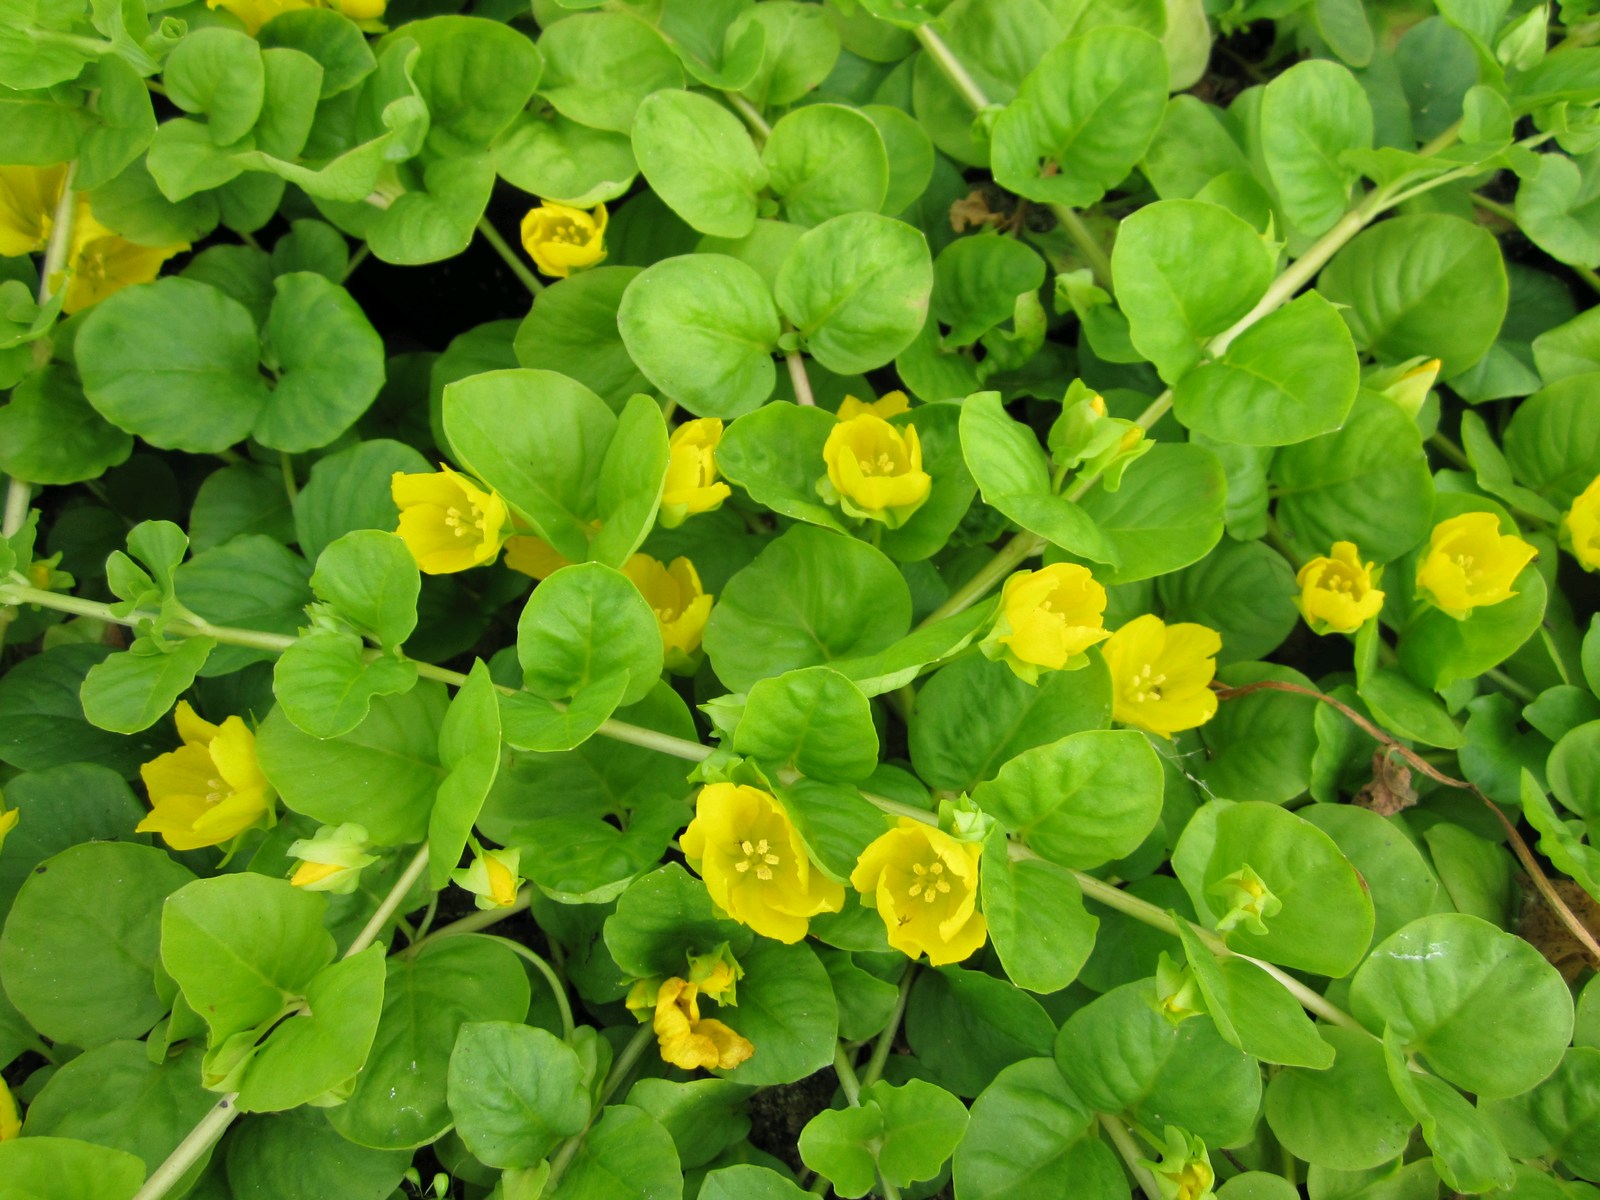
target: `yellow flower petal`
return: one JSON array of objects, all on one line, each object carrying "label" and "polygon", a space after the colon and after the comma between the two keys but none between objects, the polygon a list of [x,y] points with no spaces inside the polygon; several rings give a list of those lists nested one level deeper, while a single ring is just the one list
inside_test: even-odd
[{"label": "yellow flower petal", "polygon": [[1428,546],[1419,563],[1416,580],[1418,594],[1452,617],[1466,620],[1473,608],[1498,604],[1516,595],[1513,585],[1518,575],[1536,555],[1535,548],[1520,538],[1500,533],[1500,519],[1495,513],[1471,511],[1440,522],[1432,532]]},{"label": "yellow flower petal", "polygon": [[903,430],[868,412],[838,423],[826,438],[823,453],[828,479],[842,508],[849,516],[880,521],[895,529],[904,524],[926,500],[931,490],[931,477],[923,471],[920,442],[914,426],[907,424]]},{"label": "yellow flower petal", "polygon": [[903,816],[895,828],[879,837],[864,850],[851,877],[851,886],[876,908],[884,922],[888,944],[914,958],[925,953],[934,966],[963,961],[983,945],[987,934],[985,917],[976,909],[981,845],[959,840],[928,824]]},{"label": "yellow flower petal", "polygon": [[483,490],[452,469],[441,466],[440,473],[395,473],[391,478],[391,493],[400,513],[397,531],[424,573],[436,574],[453,573],[493,561],[505,540],[509,511],[499,494]]},{"label": "yellow flower petal", "polygon": [[1222,646],[1219,634],[1202,625],[1183,623],[1168,626],[1155,615],[1145,615],[1128,622],[1105,642],[1102,651],[1111,676],[1113,695],[1113,714],[1115,721],[1165,737],[1202,724],[1216,713],[1217,700],[1209,685],[1215,674],[1215,656]]},{"label": "yellow flower petal", "polygon": [[1372,564],[1361,564],[1356,545],[1342,541],[1334,544],[1329,555],[1309,560],[1296,575],[1296,582],[1301,591],[1294,601],[1308,624],[1317,634],[1336,633],[1353,634],[1382,610],[1385,593],[1373,587]]},{"label": "yellow flower petal", "polygon": [[564,278],[574,269],[594,265],[605,258],[604,234],[609,216],[603,203],[590,212],[560,204],[546,203],[529,211],[522,222],[521,233],[524,248],[543,274]]},{"label": "yellow flower petal", "polygon": [[1600,476],[1597,476],[1575,500],[1563,519],[1562,530],[1577,561],[1587,571],[1600,570]]}]

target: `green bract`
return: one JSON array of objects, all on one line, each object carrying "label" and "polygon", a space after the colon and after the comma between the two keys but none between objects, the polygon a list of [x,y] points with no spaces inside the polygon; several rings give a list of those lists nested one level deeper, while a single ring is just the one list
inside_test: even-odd
[{"label": "green bract", "polygon": [[0,0],[0,1200],[802,1200],[809,1195],[915,1200],[1597,1200],[1600,1177],[1600,83],[1600,12],[1586,0],[537,0],[521,5],[417,0]]}]

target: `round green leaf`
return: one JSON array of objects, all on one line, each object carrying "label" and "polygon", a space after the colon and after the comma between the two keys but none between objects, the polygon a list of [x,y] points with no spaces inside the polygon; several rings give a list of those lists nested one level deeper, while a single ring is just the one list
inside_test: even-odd
[{"label": "round green leaf", "polygon": [[1301,620],[1292,598],[1298,594],[1293,570],[1280,553],[1261,542],[1223,539],[1205,559],[1178,573],[1161,576],[1156,585],[1167,622],[1197,622],[1218,631],[1224,645],[1218,656],[1219,666],[1262,658],[1277,648]]},{"label": "round green leaf", "polygon": [[780,335],[779,316],[767,284],[752,267],[724,255],[700,254],[668,259],[649,268],[627,285],[617,314],[624,346],[641,371],[659,389],[697,415],[730,418],[752,410],[771,396],[777,378],[771,355]]},{"label": "round green leaf", "polygon": [[0,970],[7,996],[37,1031],[52,1040],[87,1047],[145,1034],[168,1007],[156,993],[162,900],[194,878],[160,850],[137,845],[92,842],[71,847],[36,867],[16,897],[0,940]]},{"label": "round green leaf", "polygon": [[563,372],[595,392],[615,410],[630,396],[646,390],[649,385],[629,356],[618,329],[618,310],[626,287],[640,272],[632,267],[598,267],[548,285],[516,332],[515,352],[522,367]]},{"label": "round green leaf", "polygon": [[678,1200],[682,1195],[682,1174],[670,1134],[649,1114],[628,1104],[607,1107],[584,1139],[558,1189],[564,1200],[636,1200],[640,1197],[659,1197],[663,1200]]},{"label": "round green leaf", "polygon": [[733,738],[734,752],[757,759],[770,768],[792,767],[806,777],[825,782],[858,782],[871,774],[878,764],[878,741],[868,700],[854,683],[836,671],[823,667],[812,667],[757,681],[751,688]]},{"label": "round green leaf", "polygon": [[1005,981],[979,971],[949,966],[921,972],[912,988],[905,1018],[905,1037],[932,1081],[962,1096],[977,1096],[1001,1070],[1016,1062],[1046,1054],[1052,1042],[1054,1025],[1036,1000]]},{"label": "round green leaf", "polygon": [[73,1139],[53,1137],[17,1137],[0,1144],[0,1200],[35,1200],[41,1196],[56,1200],[129,1200],[139,1191],[147,1172],[140,1159],[123,1151]]},{"label": "round green leaf", "polygon": [[619,12],[582,13],[548,26],[540,37],[538,48],[545,62],[538,95],[563,115],[585,126],[626,134],[631,130],[639,104],[653,93],[682,88],[684,79],[680,62],[659,33],[630,14]]},{"label": "round green leaf", "polygon": [[533,1167],[549,1155],[564,1138],[580,1132],[590,1119],[590,1098],[580,1057],[570,1046],[543,1029],[507,1022],[482,1022],[463,1025],[450,1057],[448,1096],[458,1135],[478,1159],[495,1168]]},{"label": "round green leaf", "polygon": [[1222,538],[1227,480],[1218,455],[1201,445],[1159,442],[1127,468],[1119,488],[1113,493],[1101,485],[1090,491],[1080,506],[1110,544],[1114,567],[1096,568],[1097,578],[1104,584],[1132,582],[1172,572],[1204,557]]},{"label": "round green leaf", "polygon": [[584,209],[627,193],[638,173],[631,142],[626,134],[591,128],[570,120],[553,111],[520,114],[510,128],[496,140],[492,150],[496,172],[515,187],[548,200]]},{"label": "round green leaf", "polygon": [[1490,231],[1454,215],[1434,213],[1395,217],[1364,231],[1341,250],[1319,277],[1318,288],[1327,299],[1340,306],[1359,347],[1392,362],[1420,355],[1440,358],[1445,378],[1465,370],[1482,358],[1496,338],[1507,309],[1508,283],[1499,246]]},{"label": "round green leaf", "polygon": [[1341,159],[1343,151],[1370,149],[1373,139],[1372,107],[1361,85],[1346,67],[1326,60],[1315,59],[1293,65],[1263,90],[1259,115],[1261,150],[1280,205],[1289,222],[1309,237],[1323,233],[1344,215],[1360,173]]},{"label": "round green leaf", "polygon": [[1524,1093],[1555,1070],[1571,1037],[1574,1005],[1561,976],[1531,944],[1474,916],[1443,912],[1415,920],[1378,945],[1356,975],[1351,988],[1352,1011],[1372,1030],[1392,1029],[1412,1053],[1420,1054],[1430,1068],[1452,1083],[1488,1099]]},{"label": "round green leaf", "polygon": [[676,90],[654,92],[638,106],[631,132],[633,150],[639,166],[654,192],[689,225],[703,233],[726,238],[741,238],[753,229],[757,214],[757,196],[767,184],[767,172],[741,122],[718,103],[702,95]]},{"label": "round green leaf", "polygon": [[484,150],[528,104],[539,81],[542,64],[538,51],[526,35],[499,20],[476,16],[447,15],[409,21],[376,46],[380,59],[389,47],[410,39],[422,49],[408,72],[428,109],[427,146],[435,154],[446,157],[465,156]]},{"label": "round green leaf", "polygon": [[858,211],[876,212],[884,206],[889,180],[889,163],[884,143],[871,118],[842,104],[816,104],[800,108],[777,121],[761,154],[773,191],[782,198],[786,220],[811,227],[837,216]]},{"label": "round green leaf", "polygon": [[189,280],[169,278],[121,291],[93,307],[80,330],[74,348],[88,401],[112,424],[159,447],[206,454],[224,450],[248,436],[269,399],[269,386],[257,367],[261,348],[255,322],[246,308],[215,289]]},{"label": "round green leaf", "polygon": [[986,845],[981,872],[982,906],[990,939],[1009,979],[1020,987],[1044,995],[1067,987],[1076,977],[1093,948],[1099,921],[1084,909],[1081,891],[1071,872],[1051,862],[1031,859],[1013,860],[1007,855],[1003,837],[993,837]]},{"label": "round green leaf", "polygon": [[652,689],[659,678],[663,653],[660,629],[654,613],[632,582],[618,571],[596,562],[561,568],[536,588],[518,621],[517,651],[526,687],[536,695],[555,700],[568,699],[592,683],[625,673],[629,676],[622,703],[637,703]]},{"label": "round green leaf", "polygon": [[1031,247],[1007,236],[979,236],[960,238],[941,250],[934,263],[935,281],[931,311],[941,325],[949,327],[940,340],[944,346],[967,346],[1014,315],[1017,298],[1020,294],[1037,291],[1045,279],[1045,263]]},{"label": "round green leaf", "polygon": [[716,450],[716,462],[725,479],[745,489],[753,500],[777,514],[844,532],[839,510],[822,502],[815,485],[827,473],[822,451],[829,435],[837,426],[836,415],[822,408],[775,401],[739,418],[728,427]]},{"label": "round green leaf", "polygon": [[376,398],[385,378],[383,341],[348,292],[315,272],[294,272],[275,279],[276,296],[263,333],[265,362],[278,376],[271,395],[252,432],[266,446],[287,452],[301,452],[325,446],[347,430]]},{"label": "round green leaf", "polygon": [[134,445],[131,436],[110,424],[89,405],[73,373],[64,366],[50,364],[25,376],[12,392],[9,403],[0,410],[0,471],[35,483],[58,485],[93,479],[126,460]]},{"label": "round green leaf", "polygon": [[247,1194],[254,1187],[280,1200],[321,1200],[335,1194],[347,1200],[388,1200],[412,1159],[408,1152],[375,1150],[356,1145],[339,1135],[327,1122],[327,1109],[304,1107],[278,1115],[249,1117],[237,1125],[226,1143],[226,1171],[235,1194]]},{"label": "round green leaf", "polygon": [[760,65],[752,79],[739,90],[760,108],[794,103],[826,79],[840,54],[840,39],[830,15],[812,5],[789,0],[780,0],[746,8],[727,30],[726,45],[736,47],[752,25],[760,28],[764,35]]},{"label": "round green leaf", "polygon": [[1289,1068],[1277,1073],[1267,1087],[1265,1113],[1271,1131],[1291,1153],[1311,1164],[1343,1171],[1368,1170],[1395,1159],[1408,1143],[1416,1122],[1395,1093],[1389,1081],[1381,1044],[1357,1030],[1326,1026],[1318,1031],[1337,1051],[1332,1066],[1324,1070]]},{"label": "round green leaf", "polygon": [[810,946],[803,943],[785,945],[766,939],[756,939],[749,950],[738,953],[746,974],[739,982],[737,1007],[721,1007],[716,1016],[754,1044],[754,1055],[724,1076],[736,1082],[762,1087],[795,1082],[833,1062],[838,1032],[838,1011],[829,975]]},{"label": "round green leaf", "polygon": [[783,314],[797,327],[806,346],[822,365],[839,374],[853,374],[883,366],[911,344],[924,325],[933,283],[933,268],[925,237],[911,225],[873,213],[855,212],[828,220],[800,238],[779,271],[774,291]]},{"label": "round green leaf", "polygon": [[1589,402],[1598,376],[1587,372],[1557,381],[1518,404],[1504,433],[1504,450],[1518,481],[1544,493],[1564,508],[1600,474],[1600,425]]},{"label": "round green leaf", "polygon": [[[1312,758],[1318,746],[1313,714],[1320,703],[1311,697],[1265,689],[1230,700],[1199,731],[1209,754],[1194,770],[1212,795],[1224,798],[1262,800],[1282,804],[1303,793],[1311,782]],[[1262,681],[1282,682],[1309,689],[1312,682],[1295,670],[1268,664],[1239,664],[1227,672],[1230,686],[1243,686]]]}]

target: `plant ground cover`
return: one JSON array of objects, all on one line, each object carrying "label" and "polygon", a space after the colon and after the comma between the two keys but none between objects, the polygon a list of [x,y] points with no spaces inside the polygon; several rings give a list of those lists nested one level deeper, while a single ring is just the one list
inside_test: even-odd
[{"label": "plant ground cover", "polygon": [[0,0],[0,998],[0,1200],[798,1200],[813,1195],[1000,1200],[1597,1199],[1600,1193],[1600,307],[1600,16],[1586,1],[1116,0],[283,0]]}]

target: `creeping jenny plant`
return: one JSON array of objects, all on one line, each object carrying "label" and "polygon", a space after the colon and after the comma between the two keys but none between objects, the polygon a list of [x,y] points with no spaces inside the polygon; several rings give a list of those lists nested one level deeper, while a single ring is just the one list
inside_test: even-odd
[{"label": "creeping jenny plant", "polygon": [[1600,18],[1584,0],[560,0],[467,4],[437,0],[0,1],[0,1200],[635,1200],[799,1200],[807,1195],[964,1200],[1594,1200],[1600,1175],[1600,406]]}]

